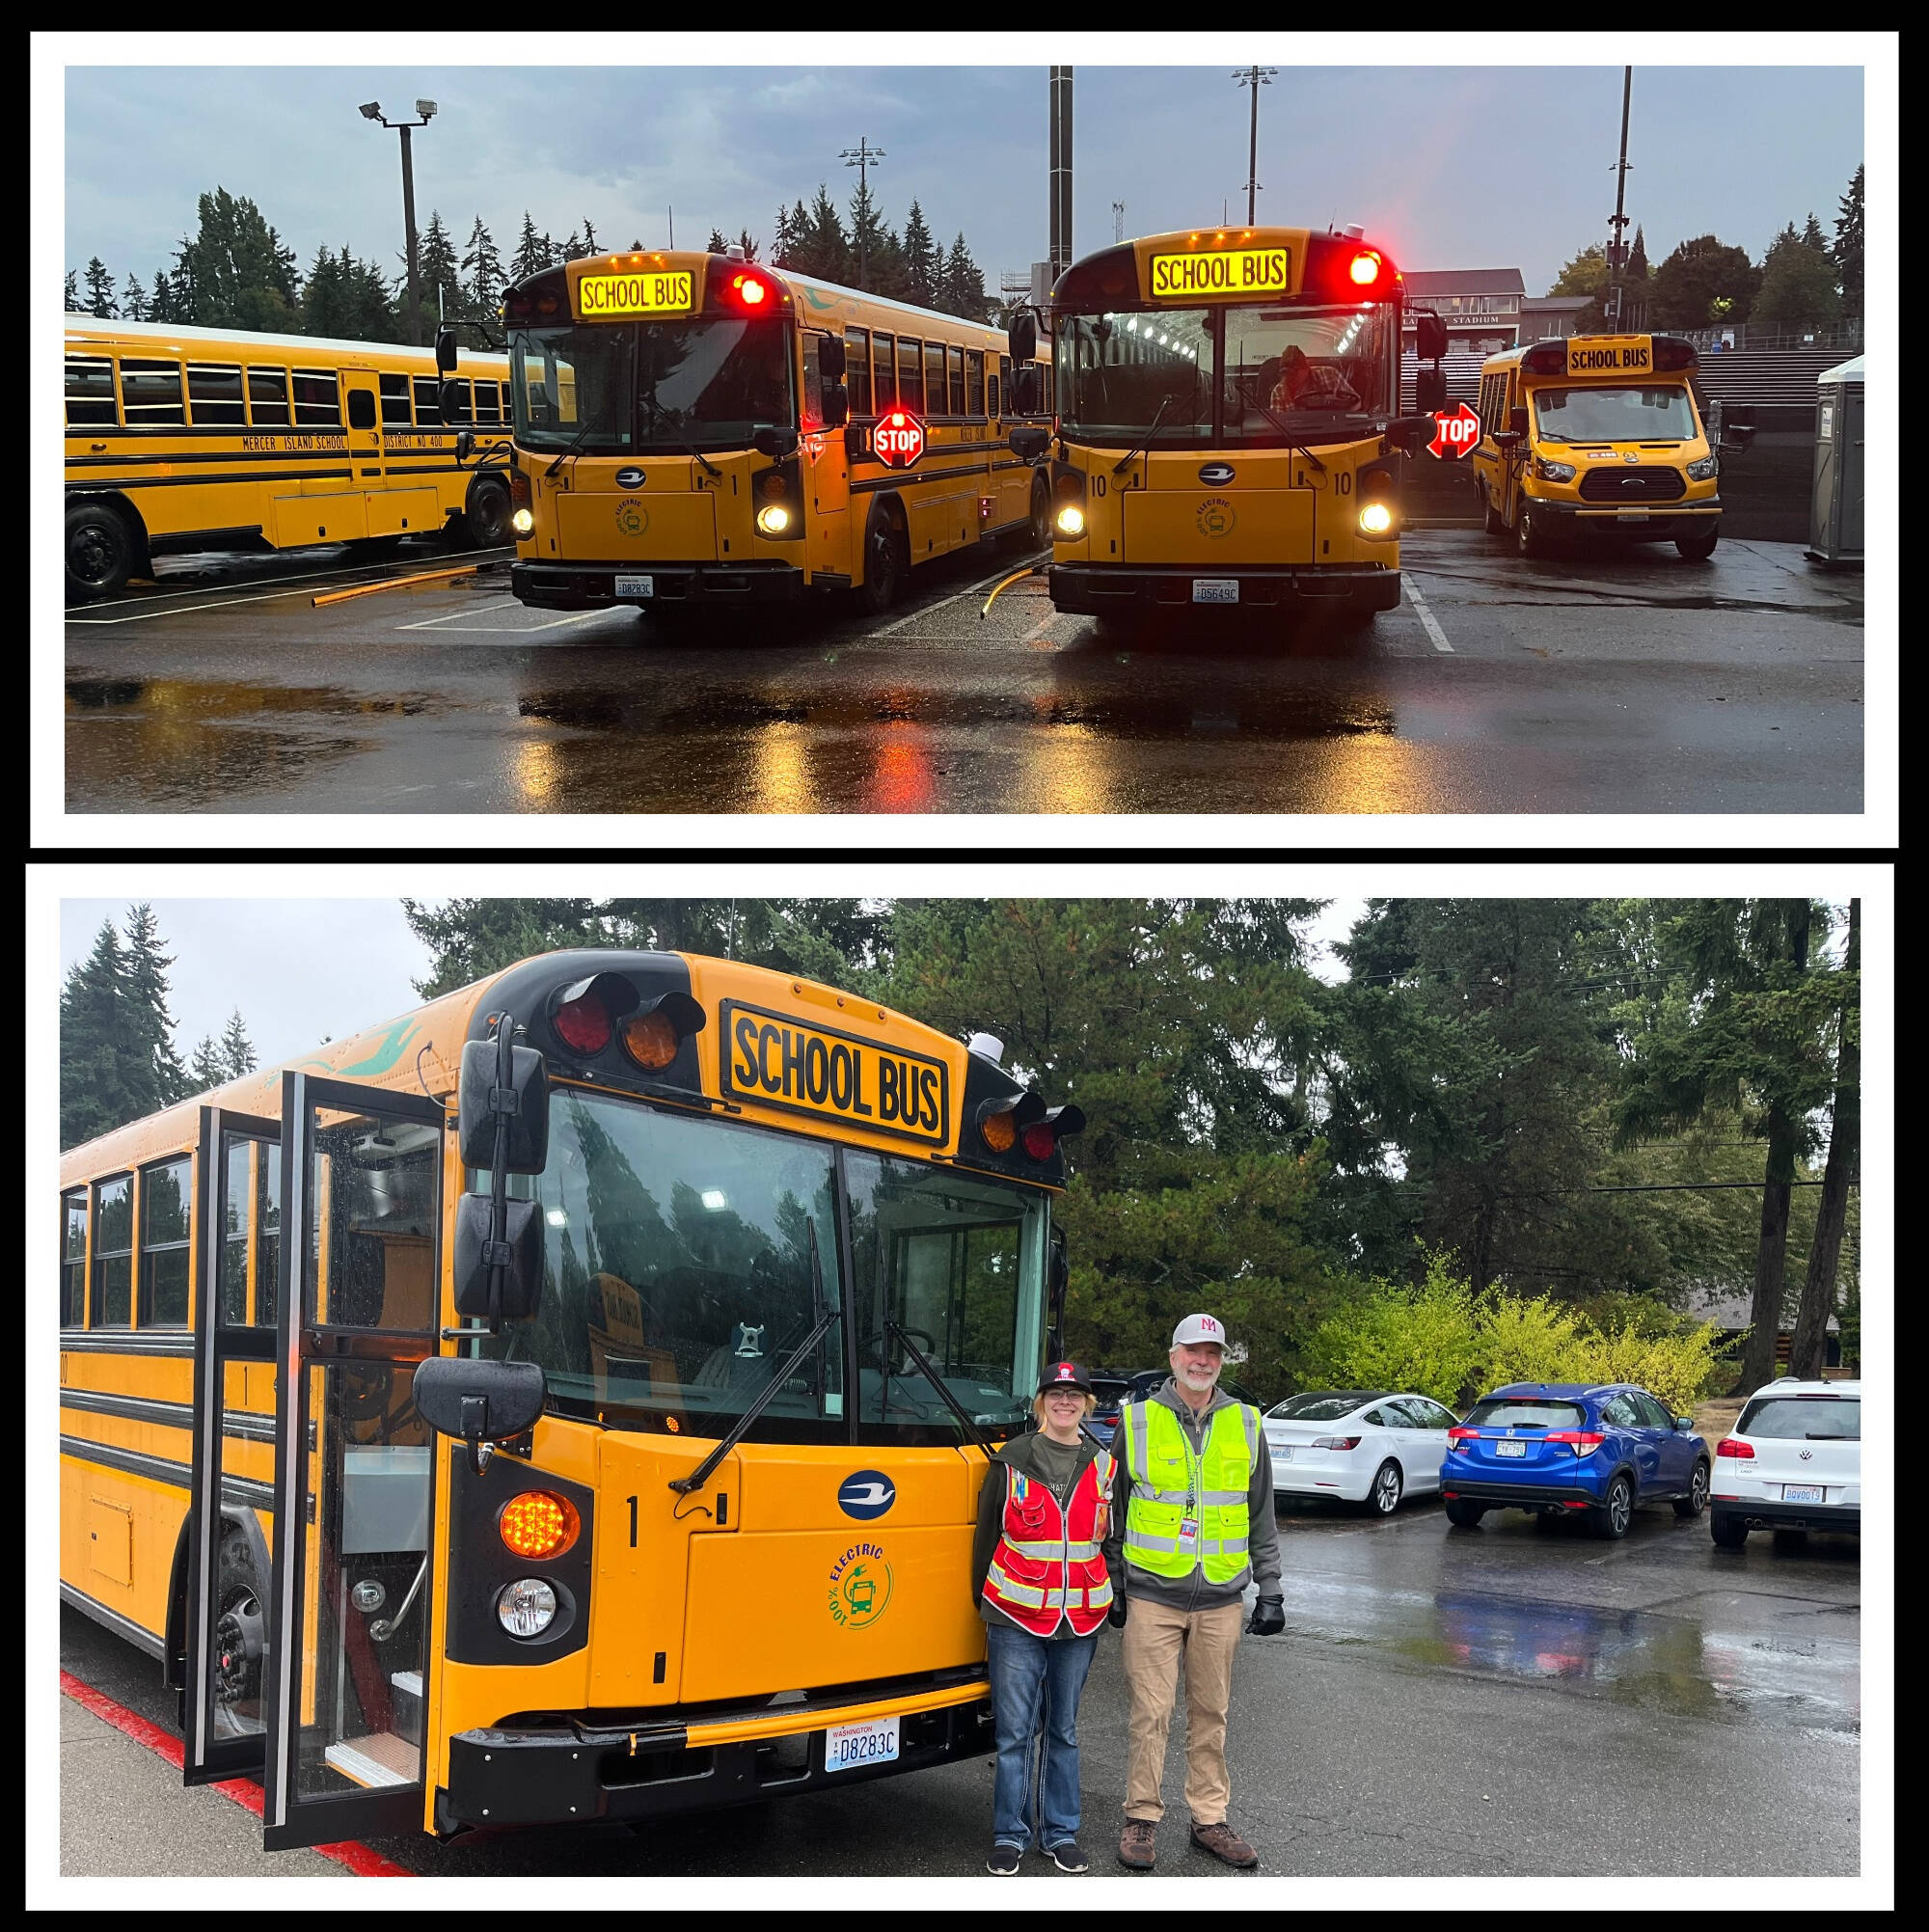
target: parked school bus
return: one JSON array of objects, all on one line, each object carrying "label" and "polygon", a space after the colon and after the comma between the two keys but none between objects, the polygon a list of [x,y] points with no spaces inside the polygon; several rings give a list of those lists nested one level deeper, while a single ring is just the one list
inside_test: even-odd
[{"label": "parked school bus", "polygon": [[[1225,606],[1267,610],[1324,604],[1367,617],[1399,605],[1402,451],[1434,432],[1430,416],[1399,417],[1401,280],[1391,259],[1357,233],[1252,228],[1162,233],[1115,244],[1070,266],[1052,286],[1047,311],[1057,392],[1048,468],[1051,512],[1050,597],[1058,610],[1127,619],[1165,607]],[[1420,325],[1422,411],[1437,408],[1444,330],[1429,313]],[[1013,448],[1044,454],[1047,438],[1019,430]]]},{"label": "parked school bus", "polygon": [[[428,349],[293,336],[279,337],[183,324],[109,321],[69,313],[66,333],[66,577],[68,601],[113,595],[162,553],[347,543],[366,553],[391,548],[404,535],[448,531],[462,541],[490,546],[507,541],[509,503],[504,478],[489,467],[457,466],[454,429],[444,423],[435,358]],[[456,394],[480,453],[506,447],[505,358],[473,356]]]},{"label": "parked school bus", "polygon": [[530,605],[571,609],[628,604],[651,611],[790,601],[807,592],[853,589],[868,612],[887,610],[921,563],[1008,533],[1044,543],[1044,504],[1030,466],[1008,449],[1013,370],[1005,335],[992,328],[724,255],[654,252],[584,259],[532,277],[508,291],[503,307],[514,403],[514,594]]},{"label": "parked school bus", "polygon": [[1691,379],[1698,366],[1696,347],[1683,337],[1576,337],[1545,341],[1489,358],[1482,366],[1479,407],[1482,438],[1471,455],[1488,534],[1511,534],[1520,555],[1533,558],[1560,537],[1674,542],[1683,559],[1705,560],[1715,550],[1720,528],[1719,460],[1700,417]]},{"label": "parked school bus", "polygon": [[1078,1109],[1049,1106],[987,1055],[853,994],[732,962],[684,955],[588,950],[531,959],[287,1066],[253,1075],[68,1152],[62,1160],[61,1596],[149,1653],[180,1689],[187,1782],[261,1776],[268,1849],[391,1832],[646,1818],[912,1770],[992,1749],[982,1631],[967,1587],[972,1526],[987,1447],[1022,1426],[1065,1279],[1051,1215]]}]

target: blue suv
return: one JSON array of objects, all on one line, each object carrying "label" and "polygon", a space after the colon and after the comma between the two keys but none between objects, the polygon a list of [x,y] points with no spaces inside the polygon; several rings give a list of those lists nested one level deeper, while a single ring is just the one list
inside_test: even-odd
[{"label": "blue suv", "polygon": [[1681,1518],[1698,1517],[1707,1506],[1711,1455],[1686,1416],[1672,1415],[1651,1393],[1632,1385],[1514,1384],[1494,1391],[1474,1405],[1461,1425],[1450,1429],[1440,1479],[1447,1516],[1454,1526],[1474,1527],[1491,1508],[1520,1508],[1545,1516],[1584,1511],[1596,1535],[1615,1539],[1626,1535],[1636,1504],[1669,1499]]}]

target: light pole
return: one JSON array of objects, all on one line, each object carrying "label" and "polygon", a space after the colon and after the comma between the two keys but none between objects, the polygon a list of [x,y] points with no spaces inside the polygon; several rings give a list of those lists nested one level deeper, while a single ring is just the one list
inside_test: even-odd
[{"label": "light pole", "polygon": [[860,188],[859,201],[862,205],[865,225],[858,232],[859,258],[859,288],[867,288],[868,226],[872,219],[867,181],[868,166],[884,158],[884,150],[870,147],[866,137],[860,135],[858,149],[841,150],[840,157],[846,165],[858,167],[860,174]]},{"label": "light pole", "polygon": [[436,101],[419,98],[414,105],[421,120],[413,122],[391,122],[383,116],[379,102],[361,103],[359,111],[367,119],[397,131],[400,136],[405,222],[409,340],[414,344],[421,345],[421,311],[418,290],[418,245],[413,198],[412,161],[410,136],[414,128],[426,125],[438,111]]},{"label": "light pole", "polygon": [[1257,122],[1260,87],[1270,83],[1278,70],[1273,68],[1264,68],[1255,65],[1246,69],[1236,71],[1231,76],[1237,84],[1252,88],[1249,157],[1249,178],[1246,184],[1249,198],[1248,226],[1254,226],[1256,217],[1257,167]]}]

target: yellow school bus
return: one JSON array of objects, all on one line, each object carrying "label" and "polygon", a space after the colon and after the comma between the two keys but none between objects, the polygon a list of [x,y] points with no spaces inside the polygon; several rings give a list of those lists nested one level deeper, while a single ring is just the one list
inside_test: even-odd
[{"label": "yellow school bus", "polygon": [[[69,313],[66,319],[66,571],[68,601],[113,595],[164,552],[348,543],[368,550],[391,547],[404,535],[446,531],[481,546],[507,541],[509,503],[502,474],[455,462],[455,430],[444,424],[432,350],[297,336],[280,337],[169,323],[115,321]],[[506,447],[506,359],[478,354],[470,360],[459,394],[479,450]]]},{"label": "yellow school bus", "polygon": [[[1228,606],[1272,610],[1322,601],[1366,616],[1399,604],[1402,449],[1433,432],[1430,419],[1399,417],[1402,281],[1390,257],[1352,231],[1250,228],[1168,232],[1119,243],[1073,263],[1054,283],[1047,309],[1057,388],[1049,467],[1052,552],[1048,589],[1058,610],[1129,620],[1163,607]],[[1445,334],[1431,314],[1422,316],[1421,355],[1437,361]],[[1421,409],[1433,407],[1438,369],[1422,371]]]},{"label": "yellow school bus", "polygon": [[1006,447],[1015,412],[1010,349],[1000,330],[723,255],[654,252],[584,259],[531,277],[508,290],[503,309],[514,402],[514,593],[529,605],[571,609],[629,604],[655,612],[787,601],[808,591],[854,590],[868,612],[887,610],[918,564],[1007,533],[1043,539],[1044,502],[1031,467]]},{"label": "yellow school bus", "polygon": [[1702,422],[1691,380],[1698,366],[1697,350],[1684,337],[1581,337],[1544,341],[1489,358],[1482,366],[1479,406],[1482,435],[1471,457],[1489,535],[1511,534],[1521,556],[1534,557],[1562,536],[1674,542],[1683,559],[1705,560],[1716,548],[1720,526],[1719,460]]},{"label": "yellow school bus", "polygon": [[852,993],[740,964],[682,954],[580,950],[530,959],[289,1065],[255,1074],[68,1152],[61,1164],[61,1596],[152,1655],[181,1692],[186,1782],[260,1776],[268,1849],[397,1831],[636,1820],[910,1771],[991,1749],[982,1631],[967,1585],[976,1494],[991,1446],[1022,1425],[1064,1287],[1052,1205],[1066,1179],[1060,1141],[1084,1122],[1014,1079],[983,1037],[966,1046]]}]

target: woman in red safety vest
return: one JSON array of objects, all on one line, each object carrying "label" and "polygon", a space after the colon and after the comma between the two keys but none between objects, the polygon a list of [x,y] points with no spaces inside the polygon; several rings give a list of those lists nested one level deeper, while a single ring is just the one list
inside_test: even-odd
[{"label": "woman in red safety vest", "polygon": [[1036,1832],[1041,1850],[1063,1871],[1084,1872],[1088,1863],[1075,1842],[1080,1816],[1076,1709],[1113,1594],[1101,1552],[1114,1458],[1080,1427],[1096,1405],[1089,1376],[1075,1362],[1047,1364],[1032,1406],[1039,1429],[1005,1445],[988,1469],[981,1490],[973,1566],[974,1592],[984,1622],[998,1745],[994,1784],[994,1841],[987,1868],[999,1875],[1016,1874]]}]

